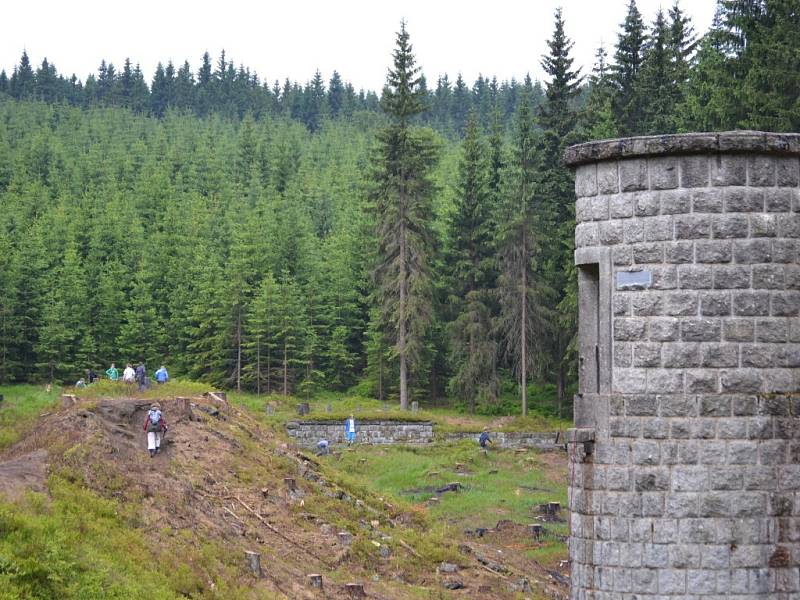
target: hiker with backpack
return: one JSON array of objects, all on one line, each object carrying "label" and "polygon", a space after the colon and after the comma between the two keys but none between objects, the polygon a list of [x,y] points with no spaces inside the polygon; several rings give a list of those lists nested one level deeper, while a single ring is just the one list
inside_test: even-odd
[{"label": "hiker with backpack", "polygon": [[147,433],[147,441],[148,449],[151,458],[160,452],[162,434],[166,434],[168,428],[160,408],[159,404],[155,403],[151,405],[144,423],[144,429]]}]

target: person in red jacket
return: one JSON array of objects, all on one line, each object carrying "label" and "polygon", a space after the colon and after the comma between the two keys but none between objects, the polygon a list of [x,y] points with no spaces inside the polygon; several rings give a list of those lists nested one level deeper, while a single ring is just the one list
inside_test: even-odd
[{"label": "person in red jacket", "polygon": [[168,428],[158,403],[154,403],[148,412],[144,424],[144,431],[147,432],[147,440],[148,448],[151,458],[160,452],[162,433],[166,433]]}]

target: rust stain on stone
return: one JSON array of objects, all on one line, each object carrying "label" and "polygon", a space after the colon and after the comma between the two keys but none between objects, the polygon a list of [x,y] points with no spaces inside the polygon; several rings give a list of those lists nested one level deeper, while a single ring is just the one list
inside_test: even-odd
[{"label": "rust stain on stone", "polygon": [[790,566],[790,553],[786,548],[782,546],[778,546],[772,555],[769,560],[769,567],[773,568],[786,567]]}]

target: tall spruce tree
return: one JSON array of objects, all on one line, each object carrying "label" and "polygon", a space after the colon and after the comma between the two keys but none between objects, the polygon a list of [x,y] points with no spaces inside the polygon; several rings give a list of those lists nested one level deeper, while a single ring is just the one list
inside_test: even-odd
[{"label": "tall spruce tree", "polygon": [[24,99],[31,98],[35,91],[35,76],[27,52],[23,51],[19,65],[15,67],[9,85],[12,96],[18,99]]},{"label": "tall spruce tree", "polygon": [[500,213],[498,238],[499,264],[498,294],[501,309],[497,324],[502,353],[511,366],[519,385],[522,415],[526,415],[528,411],[527,385],[529,376],[534,372],[543,372],[542,353],[546,332],[544,327],[542,293],[544,284],[535,272],[535,264],[540,248],[540,225],[534,200],[537,175],[536,142],[529,93],[524,90],[516,118],[517,122],[512,159],[507,170],[503,205]]},{"label": "tall spruce tree", "polygon": [[588,82],[588,99],[581,115],[579,139],[584,140],[595,140],[615,138],[618,134],[618,129],[615,118],[613,108],[614,91],[607,61],[607,52],[602,45],[597,50],[595,55],[596,60]]},{"label": "tall spruce tree", "polygon": [[644,134],[662,134],[674,132],[676,93],[679,88],[674,78],[674,63],[670,53],[670,31],[663,11],[658,10],[645,49],[640,76],[636,84],[639,96],[648,100],[642,104],[641,122],[638,127],[638,132]]},{"label": "tall spruce tree", "polygon": [[263,393],[270,394],[275,389],[277,357],[277,337],[278,317],[276,309],[279,291],[279,286],[272,274],[267,272],[257,291],[250,308],[245,326],[245,350],[247,358],[243,371],[244,380],[259,394]]},{"label": "tall spruce tree", "polygon": [[794,132],[800,130],[800,9],[796,0],[768,0],[763,3],[760,11],[754,10],[753,16],[743,20],[742,31],[747,37],[740,59],[748,69],[741,84],[739,96],[741,104],[745,107],[745,114],[737,125],[745,128],[771,131]]},{"label": "tall spruce tree", "polygon": [[449,382],[449,391],[458,398],[466,400],[471,413],[475,411],[477,402],[494,402],[500,389],[496,366],[497,346],[492,334],[492,313],[490,295],[495,280],[494,257],[492,242],[492,193],[489,180],[490,172],[485,143],[479,132],[476,113],[472,110],[467,121],[460,167],[455,209],[450,221],[446,262],[452,283],[450,292],[455,316],[449,326],[450,350],[450,361],[453,374]]},{"label": "tall spruce tree", "polygon": [[6,383],[16,377],[21,366],[19,349],[21,344],[21,333],[16,308],[17,291],[19,280],[19,272],[17,266],[17,255],[13,249],[9,237],[0,229],[0,383]]},{"label": "tall spruce tree", "polygon": [[638,83],[644,55],[645,35],[644,24],[635,0],[630,0],[626,17],[621,26],[622,30],[619,34],[615,50],[614,63],[611,68],[615,91],[614,107],[615,115],[622,135],[635,135],[641,132],[641,126],[646,100],[641,94]]},{"label": "tall spruce tree", "polygon": [[682,100],[685,85],[689,79],[690,72],[694,66],[697,47],[697,41],[690,18],[681,8],[677,0],[669,10],[669,31],[668,50],[672,66],[672,77],[674,85],[673,91],[675,105],[679,104]]},{"label": "tall spruce tree", "polygon": [[725,49],[727,35],[723,27],[722,5],[718,5],[711,28],[700,40],[695,58],[696,64],[683,86],[681,99],[676,109],[676,116],[679,131],[716,131],[734,128],[740,110],[740,106],[734,93],[735,83],[734,77],[729,68],[729,60]]},{"label": "tall spruce tree", "polygon": [[419,86],[420,79],[405,23],[401,22],[393,55],[393,66],[389,71],[381,105],[391,123],[378,134],[378,146],[374,159],[372,200],[376,218],[379,262],[375,270],[378,295],[386,323],[391,323],[391,333],[399,365],[400,406],[405,411],[408,407],[408,387],[409,371],[413,370],[423,350],[427,325],[432,317],[432,301],[430,264],[433,240],[431,225],[433,184],[430,172],[437,161],[437,148],[429,132],[411,127],[412,119],[424,111],[423,94]]},{"label": "tall spruce tree", "polygon": [[550,232],[552,242],[543,247],[539,261],[538,276],[551,293],[541,298],[546,301],[545,309],[557,315],[562,326],[550,328],[550,346],[557,387],[559,411],[564,407],[568,375],[572,368],[571,342],[576,334],[574,308],[565,298],[570,294],[575,274],[573,269],[574,195],[574,179],[571,170],[563,166],[561,158],[566,146],[577,141],[576,129],[578,118],[575,103],[583,77],[578,69],[574,69],[571,54],[573,43],[566,35],[562,13],[559,8],[555,14],[553,37],[548,41],[549,53],[542,57],[542,66],[548,77],[545,89],[545,98],[540,110],[539,122],[543,130],[539,147],[539,169],[536,186],[537,210],[541,226]]}]

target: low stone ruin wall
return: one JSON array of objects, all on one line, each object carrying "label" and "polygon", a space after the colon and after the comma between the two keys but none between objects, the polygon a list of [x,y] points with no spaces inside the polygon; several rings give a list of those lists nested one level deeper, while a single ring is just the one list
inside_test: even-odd
[{"label": "low stone ruin wall", "polygon": [[[356,443],[383,444],[424,444],[433,441],[433,424],[429,422],[400,421],[386,420],[357,420],[356,437]],[[305,420],[288,422],[286,426],[287,432],[302,447],[315,447],[319,439],[326,439],[332,444],[339,444],[345,442],[344,420]]]},{"label": "low stone ruin wall", "polygon": [[[542,451],[548,451],[563,450],[563,439],[561,445],[555,445],[556,436],[556,432],[542,432],[538,433],[526,432],[497,432],[489,431],[492,447],[509,449],[528,448],[536,449]],[[462,432],[446,433],[444,439],[448,441],[455,441],[463,439],[472,439],[477,443],[481,433]]]},{"label": "low stone ruin wall", "polygon": [[[432,422],[384,420],[357,420],[356,442],[372,444],[426,444],[434,441],[434,426]],[[344,422],[339,420],[300,420],[287,422],[286,428],[288,435],[294,439],[300,447],[314,448],[319,440],[326,439],[332,444],[345,443]],[[555,432],[536,433],[524,432],[489,432],[494,448],[531,448],[543,451],[554,451],[561,447],[554,444],[556,437]],[[463,439],[472,439],[477,444],[480,433],[463,432],[445,433],[443,437],[445,441],[457,441]]]}]

